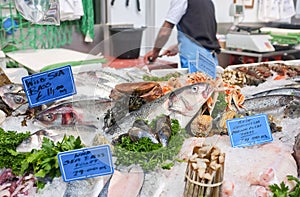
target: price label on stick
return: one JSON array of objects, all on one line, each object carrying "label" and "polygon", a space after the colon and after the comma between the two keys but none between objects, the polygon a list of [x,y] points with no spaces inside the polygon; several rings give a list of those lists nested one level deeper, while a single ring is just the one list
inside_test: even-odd
[{"label": "price label on stick", "polygon": [[60,170],[64,181],[67,182],[89,178],[93,177],[106,175],[113,174],[114,170],[113,165],[111,153],[109,145],[103,145],[101,146],[93,147],[63,152],[58,153],[58,161],[60,166]]},{"label": "price label on stick", "polygon": [[270,128],[268,121],[268,118],[266,114],[257,114],[259,115],[247,116],[242,118],[238,118],[229,120],[226,121],[226,123],[232,146],[233,147],[241,147],[255,145],[273,141],[273,140]]},{"label": "price label on stick", "polygon": [[56,69],[27,76],[22,78],[22,83],[28,99],[29,107],[33,107],[63,98],[72,95],[76,93],[72,71],[70,66],[65,66]]}]

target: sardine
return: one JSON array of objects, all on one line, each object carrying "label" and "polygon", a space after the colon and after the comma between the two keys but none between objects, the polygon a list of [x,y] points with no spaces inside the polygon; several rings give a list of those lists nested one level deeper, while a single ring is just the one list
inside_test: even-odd
[{"label": "sardine", "polygon": [[169,139],[171,136],[172,131],[171,126],[171,120],[169,116],[167,115],[162,115],[156,120],[155,125],[155,131],[157,132],[158,138],[160,142],[164,147],[168,145]]},{"label": "sardine", "polygon": [[171,119],[177,119],[181,127],[185,128],[189,122],[190,122],[210,96],[214,90],[213,85],[209,83],[202,82],[182,87],[175,90],[151,102],[144,104],[140,109],[131,112],[124,117],[120,119],[116,120],[116,124],[109,128],[104,130],[107,135],[107,137],[110,141],[114,141],[121,135],[125,134],[129,129],[133,123],[136,119],[152,120],[158,116],[163,115],[161,114],[169,115]]},{"label": "sardine", "polygon": [[72,101],[67,101],[58,105],[49,108],[39,113],[35,116],[34,121],[35,122],[41,123],[46,126],[63,126],[78,125],[82,125],[89,126],[97,128],[102,128],[104,125],[104,120],[105,112],[113,106],[114,102],[108,99],[98,98],[97,100],[91,99]]},{"label": "sardine", "polygon": [[296,161],[298,168],[298,178],[300,175],[300,134],[298,134],[295,138],[295,143],[293,147],[293,152],[292,154],[294,158]]},{"label": "sardine", "polygon": [[[243,104],[244,108],[245,109],[240,112],[246,111],[244,112],[261,113],[265,113],[272,116],[280,118],[284,118],[286,116],[294,118],[298,116],[299,118],[300,114],[300,106],[299,108],[300,101],[300,97],[291,95],[270,95],[268,96],[264,96],[246,99]],[[278,117],[281,116],[283,117]]]}]

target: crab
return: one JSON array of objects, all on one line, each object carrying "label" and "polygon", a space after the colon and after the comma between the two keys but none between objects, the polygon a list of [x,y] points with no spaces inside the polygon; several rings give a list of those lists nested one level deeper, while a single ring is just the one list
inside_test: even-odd
[{"label": "crab", "polygon": [[122,103],[128,103],[128,105],[129,111],[133,111],[138,109],[144,104],[147,102],[150,102],[164,95],[163,91],[159,83],[155,82],[133,82],[131,83],[125,83],[117,84],[113,90],[111,91],[110,98],[111,98],[116,101]]}]

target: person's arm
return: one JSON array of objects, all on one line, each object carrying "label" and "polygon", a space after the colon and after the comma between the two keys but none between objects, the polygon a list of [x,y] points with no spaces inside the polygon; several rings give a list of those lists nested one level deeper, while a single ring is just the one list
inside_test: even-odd
[{"label": "person's arm", "polygon": [[160,29],[155,41],[154,47],[153,47],[152,51],[149,51],[144,57],[144,62],[147,63],[149,62],[149,60],[152,62],[156,60],[159,55],[159,53],[163,46],[165,45],[169,38],[171,34],[172,30],[174,26],[175,25],[169,22],[165,21]]}]

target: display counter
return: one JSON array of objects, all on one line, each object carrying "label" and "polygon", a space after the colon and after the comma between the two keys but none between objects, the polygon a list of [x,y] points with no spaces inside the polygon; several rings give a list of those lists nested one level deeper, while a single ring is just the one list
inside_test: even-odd
[{"label": "display counter", "polygon": [[232,50],[226,49],[222,49],[220,55],[219,53],[220,64],[224,67],[228,67],[226,66],[231,65],[245,63],[250,63],[261,62],[278,60],[282,60],[286,57],[294,54],[299,53],[299,50],[293,49],[284,50],[269,52],[260,53],[256,52],[244,51]]}]

